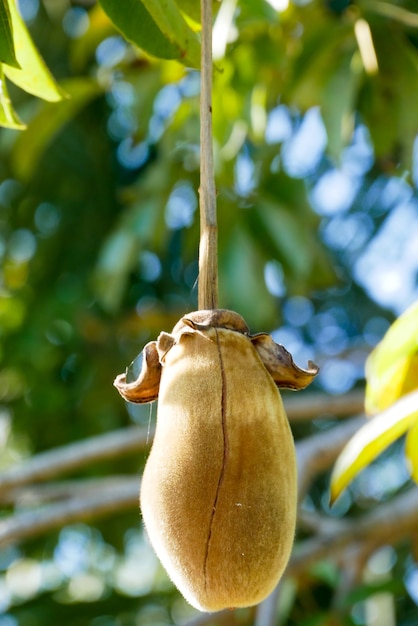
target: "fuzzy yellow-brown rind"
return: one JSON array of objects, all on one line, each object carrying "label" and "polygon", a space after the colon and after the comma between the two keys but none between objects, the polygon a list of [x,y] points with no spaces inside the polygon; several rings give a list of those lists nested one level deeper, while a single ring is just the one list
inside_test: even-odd
[{"label": "fuzzy yellow-brown rind", "polygon": [[[140,498],[142,513],[150,541],[172,580],[190,604],[203,611],[253,605],[264,599],[274,588],[286,567],[294,540],[297,499],[297,481],[294,443],[277,386],[283,378],[283,387],[302,388],[312,380],[317,369],[301,370],[295,366],[288,352],[273,342],[269,335],[250,336],[244,321],[236,312],[221,311],[199,311],[183,317],[170,334],[162,333],[157,342],[148,343],[143,370],[139,378],[147,399],[157,377],[159,381],[157,423],[155,438],[143,475]],[[123,377],[118,377],[116,384],[124,397],[135,394],[135,401],[140,401],[141,391],[126,388]],[[159,371],[155,372],[157,359]]]}]

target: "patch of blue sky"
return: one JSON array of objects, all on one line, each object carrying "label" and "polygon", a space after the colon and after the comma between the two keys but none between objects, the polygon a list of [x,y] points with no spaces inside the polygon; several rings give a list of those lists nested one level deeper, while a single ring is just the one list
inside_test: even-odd
[{"label": "patch of blue sky", "polygon": [[353,175],[341,169],[330,169],[324,175],[320,177],[310,194],[310,199],[313,207],[318,214],[328,216],[347,211],[351,206],[359,190],[362,181],[361,177]]},{"label": "patch of blue sky", "polygon": [[287,140],[291,137],[293,128],[291,116],[288,108],[284,105],[279,105],[271,110],[268,114],[265,135],[266,143],[271,144],[280,143]]},{"label": "patch of blue sky", "polygon": [[234,169],[235,179],[234,184],[236,193],[243,197],[247,196],[255,189],[256,185],[255,166],[253,161],[245,149],[239,153],[236,160]]},{"label": "patch of blue sky", "polygon": [[134,143],[133,139],[130,136],[122,140],[117,149],[117,158],[122,166],[128,169],[136,169],[144,165],[148,159],[149,155],[149,146],[145,141],[138,144]]},{"label": "patch of blue sky", "polygon": [[197,197],[190,183],[182,181],[175,186],[169,197],[165,210],[165,220],[167,225],[170,229],[174,230],[191,226],[197,206]]},{"label": "patch of blue sky", "polygon": [[362,176],[368,172],[373,165],[375,159],[373,146],[370,139],[370,135],[368,129],[363,125],[359,125],[354,132],[352,143],[342,151],[341,159],[343,171],[353,176]]},{"label": "patch of blue sky", "polygon": [[296,178],[305,178],[314,172],[323,157],[327,142],[327,134],[321,116],[319,107],[315,107],[308,110],[303,118],[299,127],[284,143],[282,149],[282,161],[285,172],[290,176]]},{"label": "patch of blue sky", "polygon": [[28,23],[32,22],[37,16],[39,9],[40,4],[38,0],[18,0],[17,5],[18,3],[18,9],[20,14],[25,22]]},{"label": "patch of blue sky", "polygon": [[102,41],[97,48],[95,54],[97,62],[101,67],[111,68],[119,64],[123,60],[128,45],[124,39],[120,36],[115,35],[107,38]]},{"label": "patch of blue sky", "polygon": [[357,213],[353,214],[334,215],[321,226],[321,235],[323,240],[326,245],[335,250],[351,253],[358,252],[366,245],[374,230],[374,224],[372,218],[365,213]]},{"label": "patch of blue sky", "polygon": [[417,278],[418,274],[418,201],[412,200],[400,204],[391,211],[375,236],[354,265],[353,274],[357,282],[365,288],[371,298],[381,306],[388,308],[398,315],[406,309],[418,296]]}]

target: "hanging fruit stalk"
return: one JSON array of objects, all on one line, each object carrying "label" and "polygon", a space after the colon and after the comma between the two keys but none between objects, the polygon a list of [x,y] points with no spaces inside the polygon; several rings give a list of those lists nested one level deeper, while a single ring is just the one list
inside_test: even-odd
[{"label": "hanging fruit stalk", "polygon": [[156,434],[142,479],[140,502],[144,523],[153,547],[172,580],[190,604],[203,611],[249,606],[260,602],[273,590],[286,567],[294,540],[297,502],[297,481],[294,443],[278,388],[303,389],[313,380],[319,368],[309,361],[307,371],[297,367],[288,351],[265,333],[251,335],[243,318],[235,312],[218,308],[217,236],[216,199],[213,170],[211,85],[212,77],[212,0],[201,0],[202,16],[201,151],[200,211],[201,225],[199,256],[198,310],[184,316],[170,333],[163,332],[143,349],[143,366],[136,381],[128,383],[125,374],[118,375],[114,384],[125,400],[138,403],[158,401]]},{"label": "hanging fruit stalk", "polygon": [[201,43],[201,82],[200,105],[200,186],[199,190],[200,204],[200,235],[199,258],[198,303],[198,309],[216,309],[218,305],[218,287],[217,230],[216,193],[214,176],[213,153],[212,120],[212,0],[201,0],[201,20],[202,24]]}]

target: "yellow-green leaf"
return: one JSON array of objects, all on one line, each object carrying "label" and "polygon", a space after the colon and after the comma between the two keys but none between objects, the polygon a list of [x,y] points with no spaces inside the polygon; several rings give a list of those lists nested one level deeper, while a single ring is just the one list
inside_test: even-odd
[{"label": "yellow-green leaf", "polygon": [[369,356],[366,365],[366,380],[367,378],[365,405],[367,413],[374,414],[385,409],[402,396],[418,388],[418,302],[414,302],[391,326],[382,340]]},{"label": "yellow-green leaf", "polygon": [[0,0],[0,62],[15,67],[20,67],[16,58],[14,45],[10,11],[8,3],[8,0]]},{"label": "yellow-green leaf", "polygon": [[24,22],[17,9],[15,2],[11,1],[9,5],[16,58],[21,69],[7,65],[3,67],[5,75],[14,83],[27,92],[48,101],[58,101],[65,97],[65,93],[59,86],[49,71],[32,40]]},{"label": "yellow-green leaf", "polygon": [[9,97],[1,63],[0,65],[0,126],[18,130],[23,130],[26,126],[19,118],[13,107]]},{"label": "yellow-green leaf", "polygon": [[418,420],[412,427],[407,434],[405,452],[411,475],[415,482],[418,483]]},{"label": "yellow-green leaf", "polygon": [[331,503],[335,500],[358,473],[375,459],[381,452],[402,435],[413,425],[418,424],[418,390],[403,397],[388,409],[362,427],[351,439],[340,454],[335,464],[331,478]]}]

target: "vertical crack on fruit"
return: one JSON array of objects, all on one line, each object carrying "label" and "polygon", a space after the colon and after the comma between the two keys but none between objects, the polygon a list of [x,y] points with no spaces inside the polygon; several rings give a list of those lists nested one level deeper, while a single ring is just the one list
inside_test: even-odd
[{"label": "vertical crack on fruit", "polygon": [[218,332],[215,328],[215,330],[221,377],[221,422],[223,438],[223,458],[213,505],[210,519],[208,536],[204,561],[204,584],[206,589],[207,583],[207,569],[209,554],[212,532],[215,514],[221,488],[225,473],[226,464],[228,453],[228,437],[226,421],[226,409],[227,393],[226,378],[220,343]]}]

